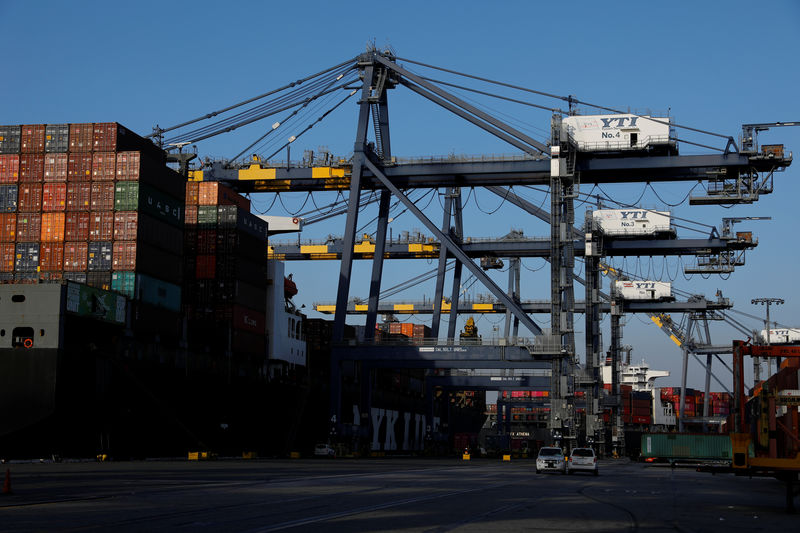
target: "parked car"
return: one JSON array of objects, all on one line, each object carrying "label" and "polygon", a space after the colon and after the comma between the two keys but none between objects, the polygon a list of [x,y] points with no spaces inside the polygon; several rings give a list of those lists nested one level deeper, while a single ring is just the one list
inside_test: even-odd
[{"label": "parked car", "polygon": [[572,450],[567,463],[567,473],[570,474],[577,471],[584,471],[591,472],[595,475],[599,474],[596,454],[592,448],[576,448]]},{"label": "parked car", "polygon": [[331,457],[335,457],[335,452],[334,448],[330,445],[325,443],[320,443],[315,446],[314,453],[315,456]]},{"label": "parked car", "polygon": [[565,458],[561,448],[555,447],[542,447],[539,451],[536,461],[536,474],[546,471],[554,471],[564,474],[566,470],[565,462]]}]

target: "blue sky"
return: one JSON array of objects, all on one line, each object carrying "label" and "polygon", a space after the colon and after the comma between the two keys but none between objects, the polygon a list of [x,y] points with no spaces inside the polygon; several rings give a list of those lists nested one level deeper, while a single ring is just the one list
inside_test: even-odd
[{"label": "blue sky", "polygon": [[[800,61],[797,54],[800,31],[800,3],[794,1],[740,2],[571,2],[567,4],[528,2],[409,2],[381,5],[365,2],[34,2],[0,1],[0,32],[7,44],[0,95],[0,120],[3,124],[117,121],[144,135],[155,125],[168,126],[254,96],[358,55],[370,43],[392,47],[398,56],[560,95],[568,95],[615,108],[670,113],[678,123],[738,137],[743,123],[799,120]],[[760,245],[729,280],[676,277],[681,289],[713,296],[717,288],[736,302],[736,309],[761,316],[763,308],[750,305],[751,298],[766,296],[784,297],[787,304],[773,309],[772,318],[788,326],[800,326],[800,291],[797,287],[799,163],[775,178],[775,191],[754,205],[730,208],[675,206],[675,215],[714,225],[729,216],[771,216],[773,220],[740,224],[737,229],[755,231]],[[516,150],[400,88],[390,94],[393,152],[399,156],[512,153]],[[501,199],[478,193],[467,206],[467,235],[490,238],[517,228],[532,236],[546,236],[547,226],[501,204]],[[677,384],[680,366],[677,348],[643,317],[629,317],[623,342],[634,345],[633,358],[674,372],[662,385]],[[345,157],[352,149],[356,116],[355,102],[351,100],[293,146],[292,155],[323,146]],[[298,304],[334,300],[338,265],[288,264],[299,285]],[[230,157],[264,132],[263,124],[198,144],[201,156]],[[512,117],[542,141],[549,126],[549,113],[488,102],[492,108]],[[694,184],[661,184],[643,193],[641,206],[662,209],[683,199]],[[527,260],[522,298],[547,298],[549,282],[541,261]],[[273,204],[272,214],[301,211],[306,196],[254,197],[257,209]],[[784,143],[788,150],[800,150],[800,128],[782,128],[761,135],[762,143]],[[405,263],[387,265],[386,287],[435,265]],[[594,190],[631,204],[641,196],[643,184]],[[679,272],[677,261],[642,263],[629,259],[625,267],[642,272]],[[303,239],[343,233],[343,219],[332,219],[324,227],[310,226]],[[424,227],[407,213],[392,223],[393,234]],[[433,294],[432,281],[399,296],[410,300]],[[728,328],[713,328],[714,340],[723,344],[741,336]],[[477,322],[482,334],[492,336],[498,317],[484,317]],[[426,211],[438,223],[440,205],[433,195]],[[538,204],[548,199],[537,191],[517,191]],[[356,281],[350,294],[366,296],[366,284]],[[700,386],[702,379],[695,364],[689,385]],[[367,276],[369,264],[355,267],[357,280]],[[557,103],[527,95],[524,99],[548,106]],[[681,153],[699,153],[703,150],[684,145]],[[505,272],[495,278],[505,287]]]}]

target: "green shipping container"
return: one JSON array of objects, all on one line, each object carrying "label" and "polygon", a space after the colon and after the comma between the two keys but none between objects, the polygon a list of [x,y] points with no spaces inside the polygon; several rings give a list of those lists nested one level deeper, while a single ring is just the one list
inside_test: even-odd
[{"label": "green shipping container", "polygon": [[208,206],[202,205],[198,206],[197,223],[200,226],[206,228],[211,228],[216,227],[218,216],[218,209],[216,205]]},{"label": "green shipping container", "polygon": [[133,299],[135,295],[135,290],[136,276],[135,272],[129,271],[118,271],[112,273],[111,284],[112,290],[121,293],[129,298]]},{"label": "green shipping container", "polygon": [[115,184],[115,197],[114,202],[116,211],[137,211],[148,214],[171,225],[182,228],[184,220],[184,207],[180,201],[145,184],[128,181],[120,181]]},{"label": "green shipping container", "polygon": [[730,461],[732,457],[731,441],[729,435],[707,434],[650,433],[641,435],[641,453],[643,458],[696,460],[725,460]]},{"label": "green shipping container", "polygon": [[67,311],[82,316],[86,316],[114,323],[121,324],[125,323],[126,305],[126,299],[119,294],[80,284],[68,282],[67,287]]}]

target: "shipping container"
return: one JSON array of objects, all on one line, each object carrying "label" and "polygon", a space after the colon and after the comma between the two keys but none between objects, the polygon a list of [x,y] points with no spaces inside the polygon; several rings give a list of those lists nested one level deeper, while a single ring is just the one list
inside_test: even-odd
[{"label": "shipping container", "polygon": [[81,211],[89,211],[91,207],[92,184],[88,182],[72,182],[67,183],[66,194],[66,210],[74,212]]},{"label": "shipping container", "polygon": [[85,272],[88,267],[88,248],[89,244],[84,241],[79,242],[65,242],[64,247],[64,270],[72,272]]},{"label": "shipping container", "polygon": [[91,211],[110,211],[114,209],[115,197],[115,184],[112,182],[93,182],[91,185]]},{"label": "shipping container", "polygon": [[656,433],[650,433],[641,436],[641,452],[643,457],[648,458],[693,460],[730,460],[732,456],[730,436],[726,435],[702,434]]},{"label": "shipping container", "polygon": [[186,226],[196,226],[198,222],[198,217],[197,219],[198,211],[198,206],[194,205],[190,206],[188,204],[185,208],[185,222]]},{"label": "shipping container", "polygon": [[38,212],[36,213],[19,213],[17,216],[16,232],[17,230],[17,241],[22,242],[32,242],[40,240],[41,232],[42,214]]},{"label": "shipping container", "polygon": [[80,182],[91,181],[92,173],[93,158],[91,153],[74,153],[70,152],[68,155],[68,164],[67,181],[72,182]]},{"label": "shipping container", "polygon": [[217,182],[198,182],[198,204],[208,206],[212,205],[216,206],[221,205],[234,205],[238,206],[247,212],[250,212],[250,201],[223,183]]},{"label": "shipping container", "polygon": [[113,152],[94,152],[92,159],[92,181],[114,181],[116,177],[116,154]]},{"label": "shipping container", "polygon": [[199,182],[188,181],[186,184],[185,201],[187,208],[190,206],[195,206],[199,205]]},{"label": "shipping container", "polygon": [[40,240],[44,242],[63,242],[65,233],[65,213],[43,213],[41,216],[41,235]]},{"label": "shipping container", "polygon": [[21,134],[21,125],[7,125],[5,126],[0,126],[0,154],[20,154]]},{"label": "shipping container", "polygon": [[[256,262],[235,255],[223,254],[218,254],[216,257],[215,277],[222,279],[240,279],[257,286],[263,286],[266,282],[266,269],[264,263]],[[409,330],[408,338],[413,336],[411,330]]]},{"label": "shipping container", "polygon": [[104,271],[111,271],[112,264],[113,246],[112,242],[106,241],[104,242],[90,242],[88,245],[88,250],[87,271],[91,272]]},{"label": "shipping container", "polygon": [[112,270],[117,271],[132,271],[136,269],[136,265],[137,243],[134,241],[113,241],[113,253]]},{"label": "shipping container", "polygon": [[201,229],[197,231],[197,244],[196,249],[198,254],[216,254],[217,234],[216,230],[210,229]]},{"label": "shipping container", "polygon": [[44,162],[45,158],[44,154],[21,154],[19,161],[19,182],[35,183],[39,183],[43,181],[44,173]]},{"label": "shipping container", "polygon": [[17,214],[13,213],[0,213],[0,242],[13,242],[16,240]]},{"label": "shipping container", "polygon": [[186,192],[185,183],[185,178],[171,168],[167,167],[163,156],[154,157],[146,153],[134,152],[119,152],[117,156],[117,181],[133,181],[143,183],[178,200],[184,205]]},{"label": "shipping container", "polygon": [[65,153],[58,153],[54,154],[46,154],[44,157],[44,171],[43,180],[46,182],[66,182],[68,174],[68,155]]},{"label": "shipping container", "polygon": [[162,221],[145,213],[138,213],[138,226],[136,230],[136,240],[143,242],[176,255],[180,257],[183,247],[183,243],[184,237],[182,229]]},{"label": "shipping container", "polygon": [[217,224],[217,217],[218,215],[217,206],[203,205],[199,205],[197,212],[197,226],[203,228],[215,228]]},{"label": "shipping container", "polygon": [[238,206],[224,205],[218,207],[218,213],[217,224],[219,228],[226,229],[236,229],[260,239],[267,240],[267,223],[263,220]]},{"label": "shipping container", "polygon": [[0,212],[13,212],[17,211],[18,205],[18,185],[14,184],[12,185],[0,185]]},{"label": "shipping container", "polygon": [[181,302],[181,289],[179,285],[170,283],[144,274],[136,274],[136,299],[159,308],[164,308],[176,312],[180,310]]},{"label": "shipping container", "polygon": [[69,124],[69,152],[91,152],[93,149],[93,129],[94,127],[92,123],[83,123],[79,124]]},{"label": "shipping container", "polygon": [[180,201],[148,185],[137,182],[117,182],[115,186],[114,201],[114,209],[120,211],[137,211],[145,213],[178,227],[183,227],[183,215],[184,207]]},{"label": "shipping container", "polygon": [[673,232],[670,226],[670,212],[639,209],[604,209],[593,211],[592,216],[594,225],[604,234],[619,237],[632,237],[646,235],[669,234]]},{"label": "shipping container", "polygon": [[65,226],[64,241],[88,241],[89,237],[89,225],[90,213],[86,212],[67,212],[65,215]]},{"label": "shipping container", "polygon": [[217,229],[217,252],[221,254],[234,254],[261,263],[265,262],[267,255],[267,247],[265,239],[258,239],[248,234],[233,230]]},{"label": "shipping container", "polygon": [[0,156],[0,183],[17,183],[19,179],[19,155],[15,154],[5,154]]},{"label": "shipping container", "polygon": [[111,241],[113,237],[114,215],[114,211],[91,211],[89,219],[89,241]]},{"label": "shipping container", "polygon": [[267,303],[266,290],[264,286],[259,286],[240,280],[220,280],[218,279],[211,282],[213,296],[213,300],[208,300],[203,303],[214,301],[225,304],[236,304],[256,310],[265,310]]},{"label": "shipping container", "polygon": [[43,242],[41,245],[41,270],[48,272],[62,271],[64,266],[64,247],[63,243],[49,242]]},{"label": "shipping container", "polygon": [[109,123],[95,123],[93,131],[93,151],[100,151],[118,152],[131,151],[140,151],[144,150],[153,155],[161,153],[157,146],[150,141],[142,137],[125,127],[115,122]]},{"label": "shipping container", "polygon": [[15,243],[9,242],[0,242],[0,272],[6,273],[13,272],[15,263],[15,255],[16,247]]},{"label": "shipping container", "polygon": [[63,279],[85,285],[87,281],[87,272],[66,272],[66,270],[63,274]]},{"label": "shipping container", "polygon": [[97,288],[105,290],[111,290],[111,272],[98,272],[88,271],[87,274],[87,285]]},{"label": "shipping container", "polygon": [[21,125],[21,137],[20,152],[24,154],[40,154],[45,152],[45,125],[41,124],[42,125]]},{"label": "shipping container", "polygon": [[69,148],[69,124],[47,124],[45,130],[45,152],[50,153],[66,153]]},{"label": "shipping container", "polygon": [[216,269],[217,259],[215,255],[198,255],[197,258],[195,275],[196,279],[214,279],[216,276]]},{"label": "shipping container", "polygon": [[42,185],[34,183],[21,183],[19,187],[17,209],[21,212],[41,212],[42,204]]},{"label": "shipping container", "polygon": [[111,290],[119,292],[129,298],[133,299],[135,295],[136,277],[135,272],[118,271],[116,272],[112,272],[111,279]]},{"label": "shipping container", "polygon": [[15,255],[15,272],[35,272],[39,267],[39,262],[40,244],[37,242],[18,242],[16,244]]},{"label": "shipping container", "polygon": [[44,183],[43,186],[42,211],[64,211],[66,207],[66,201],[67,183]]}]

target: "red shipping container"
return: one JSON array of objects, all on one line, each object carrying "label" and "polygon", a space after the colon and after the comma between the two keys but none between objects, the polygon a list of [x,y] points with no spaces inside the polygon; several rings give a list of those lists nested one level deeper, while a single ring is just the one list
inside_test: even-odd
[{"label": "red shipping container", "polygon": [[74,183],[67,183],[66,196],[66,211],[89,211],[91,207],[91,200],[92,184],[85,182],[78,182]]},{"label": "red shipping container", "polygon": [[93,148],[93,144],[94,124],[90,123],[83,123],[79,124],[70,124],[69,129],[69,152],[91,152]]},{"label": "red shipping container", "polygon": [[63,270],[64,262],[64,244],[60,243],[47,242],[41,244],[40,253],[40,263],[42,271],[59,271]]},{"label": "red shipping container", "polygon": [[19,176],[19,155],[13,154],[0,155],[0,183],[14,183],[18,182]]},{"label": "red shipping container", "polygon": [[134,211],[116,211],[115,215],[113,235],[115,240],[135,241],[137,239],[138,219],[138,212]]},{"label": "red shipping container", "polygon": [[250,201],[239,194],[229,187],[219,182],[199,182],[198,205],[236,205],[249,212],[250,210]]},{"label": "red shipping container", "polygon": [[64,241],[87,241],[89,237],[89,222],[90,214],[87,212],[67,212],[65,215],[65,228]]},{"label": "red shipping container", "polygon": [[113,245],[112,266],[112,270],[117,271],[132,271],[136,269],[137,247],[137,243],[134,241],[115,241]]},{"label": "red shipping container", "polygon": [[68,156],[68,164],[67,181],[73,182],[90,181],[92,176],[92,171],[93,159],[91,153],[70,153]]},{"label": "red shipping container", "polygon": [[91,184],[91,211],[109,211],[114,209],[115,187],[113,182],[100,182]]},{"label": "red shipping container", "polygon": [[68,155],[65,153],[54,153],[52,154],[45,154],[44,165],[44,176],[43,178],[45,182],[63,182],[67,181],[68,171]]},{"label": "red shipping container", "polygon": [[264,334],[266,330],[266,319],[264,314],[254,310],[237,305],[233,305],[233,329],[251,331],[255,333]]},{"label": "red shipping container", "polygon": [[40,125],[23,125],[21,128],[21,137],[20,150],[22,154],[44,153],[45,143],[45,132],[46,126],[42,124]]},{"label": "red shipping container", "polygon": [[92,171],[92,181],[114,181],[116,177],[116,154],[112,152],[97,152],[93,154]]},{"label": "red shipping container", "polygon": [[72,272],[84,272],[87,270],[88,262],[88,243],[84,241],[79,242],[66,242],[64,245],[64,270]]},{"label": "red shipping container", "polygon": [[202,254],[216,254],[217,234],[216,230],[199,230],[197,234],[197,253]]},{"label": "red shipping container", "polygon": [[41,232],[41,242],[64,242],[65,224],[65,213],[42,213]]},{"label": "red shipping container", "polygon": [[199,205],[199,186],[200,182],[187,181],[186,186],[186,192],[185,201],[186,207]]},{"label": "red shipping container", "polygon": [[0,242],[14,242],[16,239],[17,215],[16,213],[5,213],[0,215]]},{"label": "red shipping container", "polygon": [[19,163],[19,181],[24,182],[37,183],[43,181],[44,171],[44,154],[24,154],[20,156]]},{"label": "red shipping container", "polygon": [[651,422],[651,417],[649,416],[637,416],[635,414],[632,418],[633,423],[638,424],[650,424]]},{"label": "red shipping container", "polygon": [[0,243],[0,272],[14,272],[15,256],[15,243]]},{"label": "red shipping container", "polygon": [[42,217],[41,213],[19,213],[17,217],[17,242],[35,242],[40,240],[41,230],[41,225]]},{"label": "red shipping container", "polygon": [[94,211],[90,213],[89,226],[89,241],[111,241],[113,237],[114,213],[113,211]]},{"label": "red shipping container", "polygon": [[18,188],[18,202],[17,206],[19,212],[40,212],[42,205],[42,184],[21,183]]},{"label": "red shipping container", "polygon": [[42,211],[64,211],[66,207],[66,199],[67,183],[44,183],[43,188]]},{"label": "red shipping container", "polygon": [[190,206],[186,205],[184,213],[185,219],[185,224],[188,226],[193,226],[197,225],[197,221],[198,207],[196,206]]},{"label": "red shipping container", "polygon": [[216,269],[216,255],[197,255],[196,272],[196,279],[212,279],[215,277]]}]

